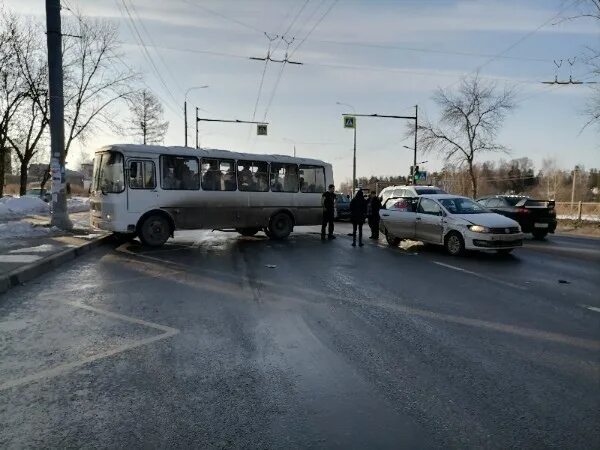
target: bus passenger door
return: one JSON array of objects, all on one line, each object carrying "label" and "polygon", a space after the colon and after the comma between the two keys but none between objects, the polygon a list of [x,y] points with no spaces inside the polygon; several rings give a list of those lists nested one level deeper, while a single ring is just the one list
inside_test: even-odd
[{"label": "bus passenger door", "polygon": [[158,195],[157,186],[156,169],[154,161],[145,159],[132,159],[127,161],[127,211],[131,213],[142,213],[156,206]]}]

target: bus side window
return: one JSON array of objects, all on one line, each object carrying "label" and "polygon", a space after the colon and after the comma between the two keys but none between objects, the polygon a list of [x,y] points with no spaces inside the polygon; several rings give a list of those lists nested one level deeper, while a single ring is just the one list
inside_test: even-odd
[{"label": "bus side window", "polygon": [[261,161],[249,161],[239,160],[237,164],[238,189],[241,191],[266,192],[269,190],[268,179],[268,163]]},{"label": "bus side window", "polygon": [[298,192],[299,177],[298,176],[298,166],[294,164],[271,163],[270,178],[271,191],[276,192]]},{"label": "bus side window", "polygon": [[155,169],[154,162],[150,161],[129,161],[129,173],[128,177],[129,187],[133,189],[152,189],[156,188],[155,175]]},{"label": "bus side window", "polygon": [[321,193],[325,192],[325,179],[324,168],[320,166],[300,165],[300,191],[306,193]]},{"label": "bus side window", "polygon": [[234,191],[237,189],[235,163],[233,160],[223,160],[208,158],[202,158],[202,189],[209,191]]},{"label": "bus side window", "polygon": [[199,188],[198,175],[198,158],[183,156],[161,155],[161,163],[162,173],[161,188],[167,190],[196,190]]}]

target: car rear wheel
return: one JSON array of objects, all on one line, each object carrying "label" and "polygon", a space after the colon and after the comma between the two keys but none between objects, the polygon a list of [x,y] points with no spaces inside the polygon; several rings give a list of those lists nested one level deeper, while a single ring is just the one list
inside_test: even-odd
[{"label": "car rear wheel", "polygon": [[247,228],[240,228],[236,229],[237,232],[243,236],[254,236],[259,230],[259,228],[253,228],[249,227]]},{"label": "car rear wheel", "polygon": [[464,253],[465,247],[464,240],[460,233],[456,232],[450,232],[445,239],[445,246],[446,250],[450,255],[455,256],[460,255]]},{"label": "car rear wheel", "polygon": [[164,216],[156,214],[148,216],[143,222],[140,228],[139,237],[143,244],[152,247],[160,247],[167,241],[171,234],[171,227],[169,221]]},{"label": "car rear wheel", "polygon": [[385,232],[386,239],[388,244],[393,247],[397,247],[400,243],[401,239],[397,237],[396,237],[390,232],[386,229]]},{"label": "car rear wheel", "polygon": [[293,223],[291,217],[287,214],[282,212],[276,214],[271,218],[269,226],[269,237],[276,240],[285,239],[293,230]]},{"label": "car rear wheel", "polygon": [[540,240],[544,240],[548,233],[548,232],[544,230],[545,231],[533,231],[532,234],[535,239]]}]

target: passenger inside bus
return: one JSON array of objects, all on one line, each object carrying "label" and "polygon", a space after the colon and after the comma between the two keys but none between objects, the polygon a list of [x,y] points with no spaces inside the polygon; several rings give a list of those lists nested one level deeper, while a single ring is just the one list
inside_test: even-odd
[{"label": "passenger inside bus", "polygon": [[[202,189],[207,190],[221,190],[221,182],[222,174],[219,169],[217,160],[203,160],[203,170],[204,172],[202,176]],[[208,162],[207,166],[204,165]]]}]

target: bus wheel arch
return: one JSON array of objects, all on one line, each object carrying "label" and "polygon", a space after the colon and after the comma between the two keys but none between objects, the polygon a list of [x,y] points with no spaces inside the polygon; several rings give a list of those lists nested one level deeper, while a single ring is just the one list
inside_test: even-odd
[{"label": "bus wheel arch", "polygon": [[163,245],[169,237],[173,237],[175,226],[173,218],[166,211],[157,209],[149,211],[143,214],[138,221],[136,228],[136,232],[143,244],[154,247],[159,247]]},{"label": "bus wheel arch", "polygon": [[285,239],[293,230],[295,223],[294,216],[289,210],[283,209],[275,212],[271,215],[269,222],[268,231],[269,231],[268,236],[273,239]]}]

